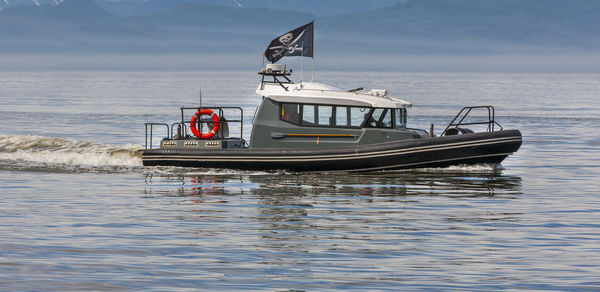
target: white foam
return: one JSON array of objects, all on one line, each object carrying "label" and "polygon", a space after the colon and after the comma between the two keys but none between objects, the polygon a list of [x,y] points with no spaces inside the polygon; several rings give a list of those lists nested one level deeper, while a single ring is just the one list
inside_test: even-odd
[{"label": "white foam", "polygon": [[444,167],[436,168],[422,168],[410,169],[398,170],[401,172],[422,172],[433,173],[437,172],[442,173],[452,173],[456,172],[463,173],[490,173],[495,172],[502,169],[501,165],[484,164],[468,165],[456,165]]},{"label": "white foam", "polygon": [[138,151],[142,146],[133,144],[119,145],[101,144],[70,139],[38,136],[20,135],[14,136],[0,136],[0,160],[18,162],[21,166],[28,162],[35,165],[50,165],[54,167],[57,165],[62,165],[70,167],[84,168],[103,167],[107,166],[116,167],[134,167],[141,166],[142,162]]}]

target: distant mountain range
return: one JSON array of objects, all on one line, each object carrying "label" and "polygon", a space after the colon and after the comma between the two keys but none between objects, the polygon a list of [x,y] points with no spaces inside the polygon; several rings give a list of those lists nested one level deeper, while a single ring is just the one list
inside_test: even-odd
[{"label": "distant mountain range", "polygon": [[[324,0],[263,0],[259,1],[255,0],[95,0],[99,5],[109,12],[117,16],[131,16],[155,13],[171,9],[184,4],[192,3],[216,6],[222,6],[234,8],[247,8],[268,7],[281,10],[290,10],[304,12],[320,16],[327,16],[374,9],[393,5],[397,2],[407,0]],[[65,0],[0,0],[0,10],[13,7],[26,6],[60,6]]]},{"label": "distant mountain range", "polygon": [[600,25],[600,1],[592,0],[479,0],[413,0],[408,2],[376,10],[326,18],[323,23],[329,27],[334,25],[347,31],[358,29],[372,33],[383,32],[399,35],[425,36],[433,38],[450,39],[454,36],[464,36],[492,40],[504,40],[527,43],[527,42],[546,41],[552,43],[562,43],[579,38],[598,38]]},{"label": "distant mountain range", "polygon": [[388,0],[373,1],[359,0],[250,1],[238,0],[134,0],[124,1],[92,0],[0,0],[0,54],[66,53],[171,54],[177,53],[260,55],[271,39],[297,26],[315,20],[316,51],[324,55],[356,55],[441,54],[454,55],[596,53],[600,47],[600,1],[596,0]]}]

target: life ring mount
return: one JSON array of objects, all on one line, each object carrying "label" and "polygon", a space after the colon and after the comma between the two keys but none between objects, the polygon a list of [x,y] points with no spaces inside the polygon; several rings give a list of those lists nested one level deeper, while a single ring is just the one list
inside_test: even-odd
[{"label": "life ring mount", "polygon": [[[209,139],[215,136],[220,126],[219,119],[218,115],[213,112],[212,110],[208,109],[200,109],[190,118],[190,127],[193,134],[197,137],[201,139]],[[207,133],[200,133],[196,127],[196,123],[202,115],[206,115],[211,116],[214,123],[214,125],[211,131]]]}]

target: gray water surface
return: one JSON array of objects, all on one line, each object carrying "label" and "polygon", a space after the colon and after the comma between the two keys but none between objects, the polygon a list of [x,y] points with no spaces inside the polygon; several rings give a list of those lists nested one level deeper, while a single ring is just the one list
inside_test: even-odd
[{"label": "gray water surface", "polygon": [[570,74],[520,74],[321,72],[316,80],[343,88],[387,88],[392,94],[415,104],[409,111],[409,127],[426,128],[433,122],[439,132],[463,105],[495,104],[498,122],[505,128],[519,128],[525,137],[522,148],[498,167],[484,165],[388,172],[336,173],[249,172],[229,170],[142,166],[136,150],[144,144],[144,121],[176,122],[180,106],[196,106],[200,86],[205,104],[241,105],[244,110],[246,134],[260,97],[253,93],[259,81],[255,72],[42,72],[0,73],[0,290],[200,290],[211,291],[252,290],[488,290],[600,290],[600,137],[596,131],[600,122],[600,75]]}]

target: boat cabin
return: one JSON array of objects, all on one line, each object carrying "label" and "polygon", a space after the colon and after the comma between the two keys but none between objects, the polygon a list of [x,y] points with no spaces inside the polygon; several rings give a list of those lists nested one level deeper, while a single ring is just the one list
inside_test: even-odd
[{"label": "boat cabin", "polygon": [[[294,83],[287,77],[292,74],[281,64],[268,64],[265,70],[258,73],[264,76],[256,91],[263,99],[254,118],[249,148],[324,148],[379,143],[406,139],[423,138],[427,135],[424,131],[407,128],[407,108],[411,107],[411,103],[388,96],[386,90],[374,89],[364,93],[361,88],[345,90],[319,83],[307,82]],[[272,80],[265,80],[265,77],[272,77]]]}]

